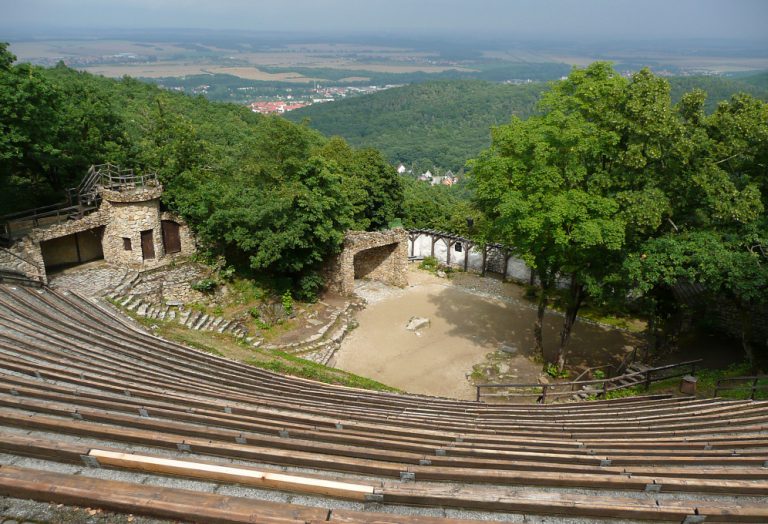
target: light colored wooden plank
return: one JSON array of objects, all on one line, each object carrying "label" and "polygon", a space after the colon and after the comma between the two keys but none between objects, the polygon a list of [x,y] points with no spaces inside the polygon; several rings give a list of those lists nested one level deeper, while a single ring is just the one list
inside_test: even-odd
[{"label": "light colored wooden plank", "polygon": [[92,449],[88,454],[99,460],[102,464],[154,473],[170,474],[203,479],[235,483],[258,487],[317,494],[356,500],[365,500],[365,495],[375,492],[372,486],[262,471],[251,469],[190,461],[186,461]]}]

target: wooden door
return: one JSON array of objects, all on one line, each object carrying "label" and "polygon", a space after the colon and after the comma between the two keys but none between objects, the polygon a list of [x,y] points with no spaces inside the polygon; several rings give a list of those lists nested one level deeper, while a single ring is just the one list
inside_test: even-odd
[{"label": "wooden door", "polygon": [[181,252],[181,245],[179,231],[179,224],[175,222],[167,220],[162,220],[162,236],[166,254]]},{"label": "wooden door", "polygon": [[153,230],[141,231],[141,244],[143,259],[146,260],[155,258],[155,253],[153,239]]}]

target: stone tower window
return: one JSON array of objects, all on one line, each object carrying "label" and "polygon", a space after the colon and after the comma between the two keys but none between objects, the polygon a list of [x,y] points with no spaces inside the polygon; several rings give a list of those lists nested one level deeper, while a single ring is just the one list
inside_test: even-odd
[{"label": "stone tower window", "polygon": [[123,242],[123,249],[126,251],[131,251],[132,249],[131,238],[125,237],[122,238]]}]

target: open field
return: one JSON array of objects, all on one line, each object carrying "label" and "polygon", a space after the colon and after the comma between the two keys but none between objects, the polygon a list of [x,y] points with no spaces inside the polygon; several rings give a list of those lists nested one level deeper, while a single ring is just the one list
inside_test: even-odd
[{"label": "open field", "polygon": [[217,65],[186,63],[170,63],[110,65],[91,66],[78,68],[95,74],[118,78],[125,75],[142,78],[155,78],[178,77],[206,74],[227,74],[248,80],[284,82],[308,83],[318,79],[303,76],[297,73],[270,73],[262,71],[254,67],[229,67]]},{"label": "open field", "polygon": [[[260,69],[264,67],[329,69],[398,74],[417,73],[439,73],[453,69],[470,73],[474,69],[448,64],[438,64],[432,59],[434,54],[395,47],[369,46],[350,44],[295,44],[252,52],[248,46],[230,49],[214,45],[192,44],[175,44],[163,42],[135,42],[127,40],[53,40],[13,43],[11,48],[19,60],[50,65],[61,59],[73,67],[93,73],[113,77],[128,76],[150,78],[175,77],[202,74],[230,74],[246,80],[306,83],[324,79],[287,71],[271,73]],[[361,81],[366,78],[357,75],[351,78]]]},{"label": "open field", "polygon": [[190,50],[172,44],[164,43],[145,43],[122,40],[43,40],[45,41],[22,42],[12,42],[11,51],[22,61],[34,61],[40,59],[57,59],[63,57],[116,55],[114,54],[127,53],[141,55],[167,56],[185,53]]},{"label": "open field", "polygon": [[[484,44],[470,45],[456,57],[453,48],[441,49],[439,42],[405,43],[394,41],[389,45],[348,42],[268,42],[248,39],[221,41],[201,35],[198,41],[183,33],[164,41],[115,39],[57,39],[14,42],[10,49],[20,60],[50,66],[61,60],[74,68],[112,77],[162,78],[209,74],[227,74],[249,81],[304,84],[315,82],[338,82],[340,78],[347,82],[411,83],[419,75],[440,75],[450,71],[455,75],[477,74],[479,78],[498,81],[514,78],[552,79],[535,77],[536,66],[561,64],[584,66],[596,60],[609,60],[632,69],[648,64],[656,70],[667,70],[676,74],[713,72],[722,73],[768,69],[768,53],[760,50],[673,48],[619,49],[584,44],[566,48],[562,45]],[[497,67],[516,68],[498,78],[482,76]],[[345,79],[331,71],[351,71]],[[403,82],[385,75],[403,75]]]}]

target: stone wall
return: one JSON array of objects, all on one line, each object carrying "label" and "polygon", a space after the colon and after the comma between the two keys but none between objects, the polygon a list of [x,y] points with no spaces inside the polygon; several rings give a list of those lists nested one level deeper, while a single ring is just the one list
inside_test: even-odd
[{"label": "stone wall", "polygon": [[138,280],[130,289],[130,294],[138,296],[154,303],[177,303],[188,304],[200,301],[207,297],[202,293],[191,288],[192,284],[204,278],[210,277],[211,273],[210,269],[194,263],[186,263],[173,267],[167,267],[162,269],[148,271],[141,274]]},{"label": "stone wall", "polygon": [[47,285],[47,278],[43,259],[39,244],[34,241],[29,237],[24,237],[16,242],[8,248],[0,248],[0,268],[1,270],[22,275],[34,280],[38,280]]},{"label": "stone wall", "polygon": [[[102,201],[98,210],[81,218],[37,228],[5,250],[0,250],[0,269],[20,273],[47,283],[46,266],[83,262],[103,257],[109,263],[143,271],[164,265],[176,258],[192,255],[196,250],[195,240],[188,226],[172,213],[160,212],[161,185],[135,188],[127,188],[121,191],[101,189]],[[162,232],[161,219],[178,223],[181,252],[166,257]],[[154,248],[154,257],[145,259],[142,253],[142,232],[151,231],[152,244]]]},{"label": "stone wall", "polygon": [[394,286],[403,287],[407,286],[407,233],[402,228],[383,232],[370,232],[350,231],[346,234],[342,251],[326,268],[325,275],[329,290],[345,295],[353,294],[355,278],[366,278],[383,282]]}]

